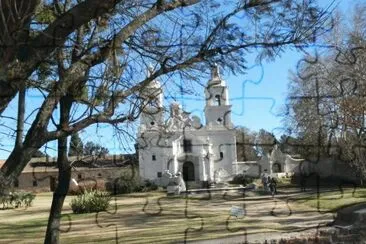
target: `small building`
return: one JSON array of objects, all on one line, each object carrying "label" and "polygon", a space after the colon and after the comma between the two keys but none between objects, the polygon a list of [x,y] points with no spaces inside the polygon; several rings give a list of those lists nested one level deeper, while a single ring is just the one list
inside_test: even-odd
[{"label": "small building", "polygon": [[276,144],[268,155],[263,155],[260,159],[256,161],[236,162],[237,172],[253,177],[259,177],[262,173],[266,173],[275,176],[280,177],[285,176],[289,176],[299,171],[299,167],[306,161],[303,159],[295,159],[290,155],[282,153],[278,146]]},{"label": "small building", "polygon": [[[109,155],[103,158],[87,157],[68,157],[72,165],[72,178],[78,181],[101,179],[106,181],[121,177],[122,173],[125,172],[125,166],[129,165],[133,165],[133,170],[137,164],[136,155],[129,154],[127,155]],[[51,157],[44,157],[40,158],[32,158],[31,160],[23,170],[19,177],[14,181],[13,186],[14,189],[34,191],[40,192],[41,191],[53,191],[57,185],[58,177],[58,170],[56,160],[58,159]],[[0,160],[0,169],[5,162],[5,160]]]}]

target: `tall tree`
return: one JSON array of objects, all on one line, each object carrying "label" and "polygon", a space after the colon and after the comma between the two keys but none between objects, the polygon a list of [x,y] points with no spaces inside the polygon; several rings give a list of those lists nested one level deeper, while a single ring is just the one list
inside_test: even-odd
[{"label": "tall tree", "polygon": [[263,156],[263,155],[267,155],[272,151],[275,144],[277,144],[277,141],[273,133],[271,133],[263,129],[260,129],[256,137],[256,144],[258,152]]},{"label": "tall tree", "polygon": [[304,155],[304,153],[302,153],[301,148],[298,147],[299,141],[299,139],[289,135],[283,134],[280,138],[278,142],[280,147],[280,150],[284,153],[292,155],[297,154]]},{"label": "tall tree", "polygon": [[[52,243],[59,243],[59,235],[60,229],[61,213],[64,201],[68,192],[71,178],[71,165],[68,159],[67,152],[67,137],[61,137],[56,141],[58,141],[57,156],[58,178],[58,182],[55,190],[53,196],[47,227],[45,237],[44,244]],[[72,98],[69,96],[64,96],[60,101],[60,114],[59,127],[67,126],[70,120],[70,113],[72,102]]]},{"label": "tall tree", "polygon": [[89,141],[85,144],[84,151],[84,155],[93,156],[102,157],[106,156],[109,152],[109,150],[108,149],[104,147],[99,144],[94,143],[94,142]]},{"label": "tall tree", "polygon": [[84,148],[83,143],[81,139],[78,134],[79,133],[76,133],[72,134],[69,147],[69,151],[68,156],[82,156],[83,154]]},{"label": "tall tree", "polygon": [[245,127],[237,127],[236,130],[236,138],[237,156],[237,160],[240,161],[254,161],[258,160],[258,156],[257,152],[255,148],[255,142],[256,134]]},{"label": "tall tree", "polygon": [[[45,60],[59,47],[64,46],[68,36],[81,26],[112,11],[122,0],[112,0],[100,1],[96,0],[76,1],[53,1],[31,0],[27,1],[17,0],[0,0],[0,13],[2,17],[0,21],[0,114],[2,114],[11,100],[15,97],[22,84],[37,68]],[[45,7],[49,9],[54,8],[57,10],[56,16],[47,23],[31,23],[40,15],[45,13],[39,10]],[[66,13],[63,13],[66,8]]]},{"label": "tall tree", "polygon": [[299,63],[297,73],[292,75],[289,97],[288,111],[285,120],[289,129],[293,131],[302,144],[296,145],[303,148],[304,156],[315,161],[324,156],[332,156],[347,161],[358,169],[361,174],[366,175],[366,146],[364,138],[366,137],[365,125],[366,99],[366,21],[364,17],[366,13],[366,3],[356,5],[353,14],[353,18],[349,21],[340,13],[336,14],[335,28],[325,36],[325,40],[332,48],[314,57],[307,56]]}]

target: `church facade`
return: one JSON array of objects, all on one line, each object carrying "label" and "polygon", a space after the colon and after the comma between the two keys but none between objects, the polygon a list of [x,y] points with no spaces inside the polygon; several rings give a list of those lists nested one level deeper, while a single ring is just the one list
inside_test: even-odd
[{"label": "church facade", "polygon": [[231,106],[229,102],[228,88],[225,81],[221,77],[217,66],[211,70],[211,79],[209,80],[205,89],[205,124],[202,124],[199,118],[183,111],[179,103],[172,103],[170,106],[170,117],[165,121],[165,117],[163,103],[163,90],[160,82],[155,80],[149,84],[140,95],[150,102],[145,107],[140,118],[140,126],[138,130],[138,136],[139,172],[141,180],[148,179],[159,183],[159,178],[169,171],[173,175],[179,172],[183,174],[183,178],[186,182],[207,183],[212,183],[229,180],[237,173],[236,154],[236,134],[231,121]]},{"label": "church facade", "polygon": [[314,163],[282,153],[276,144],[268,155],[264,155],[257,161],[237,162],[236,133],[231,120],[231,107],[229,100],[228,88],[225,81],[221,77],[217,66],[211,70],[211,76],[205,88],[205,104],[204,111],[206,123],[202,124],[199,118],[183,111],[179,103],[171,103],[168,119],[166,119],[163,103],[163,89],[159,81],[153,80],[140,94],[144,101],[147,101],[140,116],[140,124],[137,137],[140,180],[151,180],[164,186],[166,175],[175,175],[179,173],[183,175],[183,180],[188,183],[207,184],[231,181],[236,174],[242,174],[252,177],[259,177],[264,173],[277,177],[286,177],[292,174],[303,174],[308,175],[315,172],[320,175],[334,175],[343,174],[347,171],[343,164],[334,162],[334,160],[322,160],[322,163]]}]

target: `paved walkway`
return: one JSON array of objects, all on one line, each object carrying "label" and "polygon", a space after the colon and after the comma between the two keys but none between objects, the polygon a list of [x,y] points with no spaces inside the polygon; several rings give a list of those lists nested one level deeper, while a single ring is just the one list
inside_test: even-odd
[{"label": "paved walkway", "polygon": [[277,241],[281,239],[281,238],[286,239],[306,237],[307,238],[312,237],[316,237],[319,230],[324,230],[331,229],[328,227],[324,227],[318,229],[318,232],[316,228],[312,228],[307,230],[295,232],[279,233],[281,232],[271,232],[251,234],[235,236],[226,238],[222,238],[213,240],[206,240],[202,241],[188,242],[194,244],[235,244],[250,243],[248,244],[257,243],[265,243],[266,240],[269,244],[272,239]]}]

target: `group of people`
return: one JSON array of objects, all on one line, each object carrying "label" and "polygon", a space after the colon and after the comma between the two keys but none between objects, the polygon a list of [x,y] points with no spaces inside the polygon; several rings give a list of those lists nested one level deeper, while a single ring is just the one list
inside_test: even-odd
[{"label": "group of people", "polygon": [[277,195],[277,182],[275,178],[265,174],[263,174],[262,177],[262,183],[265,191],[270,191],[273,197],[276,193]]}]

